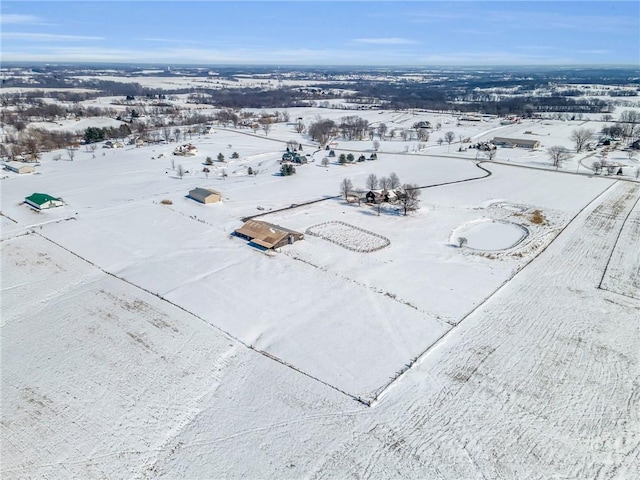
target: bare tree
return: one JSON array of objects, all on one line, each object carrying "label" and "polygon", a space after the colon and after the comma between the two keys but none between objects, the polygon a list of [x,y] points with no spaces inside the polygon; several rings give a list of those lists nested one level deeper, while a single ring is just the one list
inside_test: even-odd
[{"label": "bare tree", "polygon": [[321,161],[321,165],[324,167],[327,167],[329,164],[329,160],[327,156],[323,157]]},{"label": "bare tree", "polygon": [[378,180],[378,184],[381,189],[386,190],[390,189],[390,182],[388,178],[386,177],[382,177]]},{"label": "bare tree", "polygon": [[444,137],[444,141],[446,141],[449,147],[448,148],[448,152],[451,144],[455,138],[455,135],[453,131],[449,131],[445,133]]},{"label": "bare tree", "polygon": [[388,185],[391,190],[396,189],[400,187],[401,183],[399,178],[395,172],[393,172],[388,176],[389,185]]},{"label": "bare tree", "polygon": [[566,148],[562,146],[552,146],[547,149],[547,153],[552,162],[552,165],[557,169],[567,160],[571,157],[570,151]]},{"label": "bare tree", "polygon": [[302,134],[305,130],[306,128],[304,123],[302,120],[298,120],[296,123],[295,127],[295,131],[300,134]]},{"label": "bare tree", "polygon": [[457,239],[458,247],[461,248],[467,244],[468,242],[467,238],[465,237],[458,237]]},{"label": "bare tree", "polygon": [[177,175],[178,175],[180,179],[182,179],[185,173],[185,172],[184,168],[182,164],[179,164],[177,170]]},{"label": "bare tree", "polygon": [[487,149],[485,152],[485,154],[490,161],[493,161],[495,158],[497,154],[497,149],[495,148],[491,149]]},{"label": "bare tree", "polygon": [[380,146],[380,142],[378,140],[374,140],[373,143],[373,147],[375,151],[379,151],[378,150]]},{"label": "bare tree", "polygon": [[169,142],[171,138],[171,131],[170,127],[164,127],[162,130],[163,137],[166,143],[170,143]]},{"label": "bare tree", "polygon": [[68,156],[70,161],[73,161],[75,156],[76,150],[72,147],[68,147],[67,149],[66,147],[67,156]]},{"label": "bare tree", "polygon": [[404,184],[401,189],[399,193],[398,198],[399,202],[403,209],[405,217],[409,211],[416,210],[419,206],[419,198],[421,194],[421,190],[419,190],[417,185],[411,184]]},{"label": "bare tree", "polygon": [[429,140],[430,136],[429,131],[425,128],[421,128],[417,130],[416,129],[417,136],[420,141],[424,141],[425,142]]},{"label": "bare tree", "polygon": [[599,175],[602,169],[602,163],[599,161],[594,161],[592,164],[592,169],[594,170],[594,174]]},{"label": "bare tree", "polygon": [[576,150],[577,153],[581,152],[587,145],[589,141],[594,138],[594,134],[593,130],[588,129],[584,128],[573,130],[570,136],[570,139],[575,142]]},{"label": "bare tree", "polygon": [[374,190],[377,188],[378,184],[378,180],[376,175],[372,173],[367,177],[365,185],[370,190]]},{"label": "bare tree", "polygon": [[259,120],[259,122],[265,134],[265,136],[267,136],[271,130],[272,126],[274,122],[272,117],[264,117]]},{"label": "bare tree", "polygon": [[637,128],[640,121],[640,115],[637,111],[633,110],[626,110],[620,114],[619,121],[622,131],[624,137],[633,141],[637,132]]},{"label": "bare tree", "polygon": [[174,134],[176,142],[180,142],[180,137],[181,139],[182,132],[180,128],[175,128],[174,130]]},{"label": "bare tree", "polygon": [[40,140],[36,134],[32,131],[28,131],[31,133],[27,135],[24,141],[24,145],[27,153],[31,160],[37,161],[39,157],[39,146]]},{"label": "bare tree", "polygon": [[384,138],[388,129],[387,125],[384,123],[380,123],[377,128],[377,132],[381,140],[384,140]]},{"label": "bare tree", "polygon": [[345,178],[341,181],[340,186],[340,191],[341,195],[343,195],[345,199],[345,201],[347,200],[348,196],[353,190],[353,185],[351,180],[347,178]]},{"label": "bare tree", "polygon": [[307,131],[311,138],[316,141],[321,145],[326,145],[336,134],[337,130],[337,126],[334,121],[327,119],[318,119],[316,122],[310,125]]},{"label": "bare tree", "polygon": [[601,121],[604,122],[608,122],[612,121],[613,117],[611,114],[605,114],[601,116]]}]

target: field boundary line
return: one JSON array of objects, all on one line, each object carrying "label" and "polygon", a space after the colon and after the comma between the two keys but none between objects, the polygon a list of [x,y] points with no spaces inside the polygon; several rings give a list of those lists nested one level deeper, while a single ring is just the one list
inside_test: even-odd
[{"label": "field boundary line", "polygon": [[628,297],[633,298],[637,298],[635,297],[619,293],[602,287],[602,283],[603,283],[610,265],[610,263],[616,250],[620,238],[629,218],[636,208],[640,200],[640,195],[638,195],[633,205],[629,210],[623,221],[616,237],[616,239],[610,253],[601,278],[597,288],[606,291],[619,294]]},{"label": "field boundary line", "polygon": [[510,277],[503,282],[490,294],[475,307],[461,318],[459,322],[453,327],[445,332],[417,356],[412,359],[401,371],[378,391],[370,402],[370,406],[374,406],[390,388],[398,382],[405,374],[411,370],[427,356],[432,350],[440,345],[442,341],[454,332],[466,320],[479,310],[486,304],[520,273],[550,247],[565,230],[585,211],[607,194],[617,182],[613,182],[577,212],[558,232],[552,240],[533,257],[523,265]]},{"label": "field boundary line", "polygon": [[169,304],[196,318],[212,328],[220,332],[230,339],[264,357],[307,377],[348,397],[368,407],[369,407],[371,402],[356,395],[352,394],[313,375],[304,371],[293,365],[268,352],[261,350],[237,337],[220,327],[209,322],[205,319],[176,303],[164,297],[158,293],[151,291],[120,276],[105,270],[93,262],[85,258],[44,235],[38,232],[33,231],[33,233],[96,268],[105,274],[125,283],[135,288],[160,299],[160,300]]}]

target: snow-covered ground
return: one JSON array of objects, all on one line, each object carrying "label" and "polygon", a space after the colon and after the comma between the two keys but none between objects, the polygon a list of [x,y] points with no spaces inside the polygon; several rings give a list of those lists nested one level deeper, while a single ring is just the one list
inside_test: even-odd
[{"label": "snow-covered ground", "polygon": [[[639,435],[637,376],[640,339],[638,332],[638,184],[627,180],[553,172],[536,165],[538,152],[521,151],[507,162],[474,164],[475,153],[430,140],[424,151],[412,152],[412,142],[382,141],[377,160],[346,166],[319,164],[324,154],[283,123],[268,134],[224,129],[188,140],[199,148],[196,157],[171,156],[175,144],[76,153],[75,160],[53,160],[56,152],[45,155],[36,175],[13,175],[2,180],[2,477],[265,478],[335,477],[398,478],[636,478]],[[422,187],[420,209],[404,217],[396,208],[349,204],[338,197],[340,181],[347,176],[362,190],[369,173],[387,177],[391,172]],[[268,255],[229,234],[251,215],[297,231],[316,233]],[[535,127],[546,143],[566,141],[574,125],[563,131],[536,124],[501,127],[495,121],[442,127],[479,139],[515,135]],[[286,140],[300,141],[311,161],[290,178],[276,175]],[[38,213],[20,203],[35,191],[64,198],[66,206]],[[221,191],[223,202],[204,206],[185,196],[197,185]],[[361,112],[409,127],[421,118],[405,112]],[[340,142],[335,152],[371,152],[371,142]],[[203,171],[205,158],[220,153],[227,158]],[[468,237],[467,247],[454,244],[458,236]],[[292,109],[292,118],[312,112]],[[178,165],[188,172],[179,178]]]}]

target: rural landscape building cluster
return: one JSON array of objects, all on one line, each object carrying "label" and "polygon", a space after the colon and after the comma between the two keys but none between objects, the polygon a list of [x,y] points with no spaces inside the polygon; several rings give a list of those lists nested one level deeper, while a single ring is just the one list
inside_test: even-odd
[{"label": "rural landscape building cluster", "polygon": [[[294,66],[164,62],[37,62],[2,61],[0,141],[2,342],[1,346],[1,478],[398,478],[435,479],[640,478],[638,373],[640,369],[640,79],[638,66]],[[399,38],[363,39],[351,43],[384,49],[418,44]],[[38,24],[33,17],[4,12],[6,25]],[[12,59],[13,43],[2,52]]]}]

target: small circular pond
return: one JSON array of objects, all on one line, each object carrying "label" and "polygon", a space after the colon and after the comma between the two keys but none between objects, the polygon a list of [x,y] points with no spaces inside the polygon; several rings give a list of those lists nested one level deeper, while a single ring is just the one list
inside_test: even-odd
[{"label": "small circular pond", "polygon": [[484,219],[469,223],[457,229],[454,233],[453,238],[455,243],[458,237],[463,237],[467,239],[466,246],[475,250],[494,251],[509,249],[517,245],[527,237],[528,231],[523,227],[514,223],[493,221],[493,220]]}]

